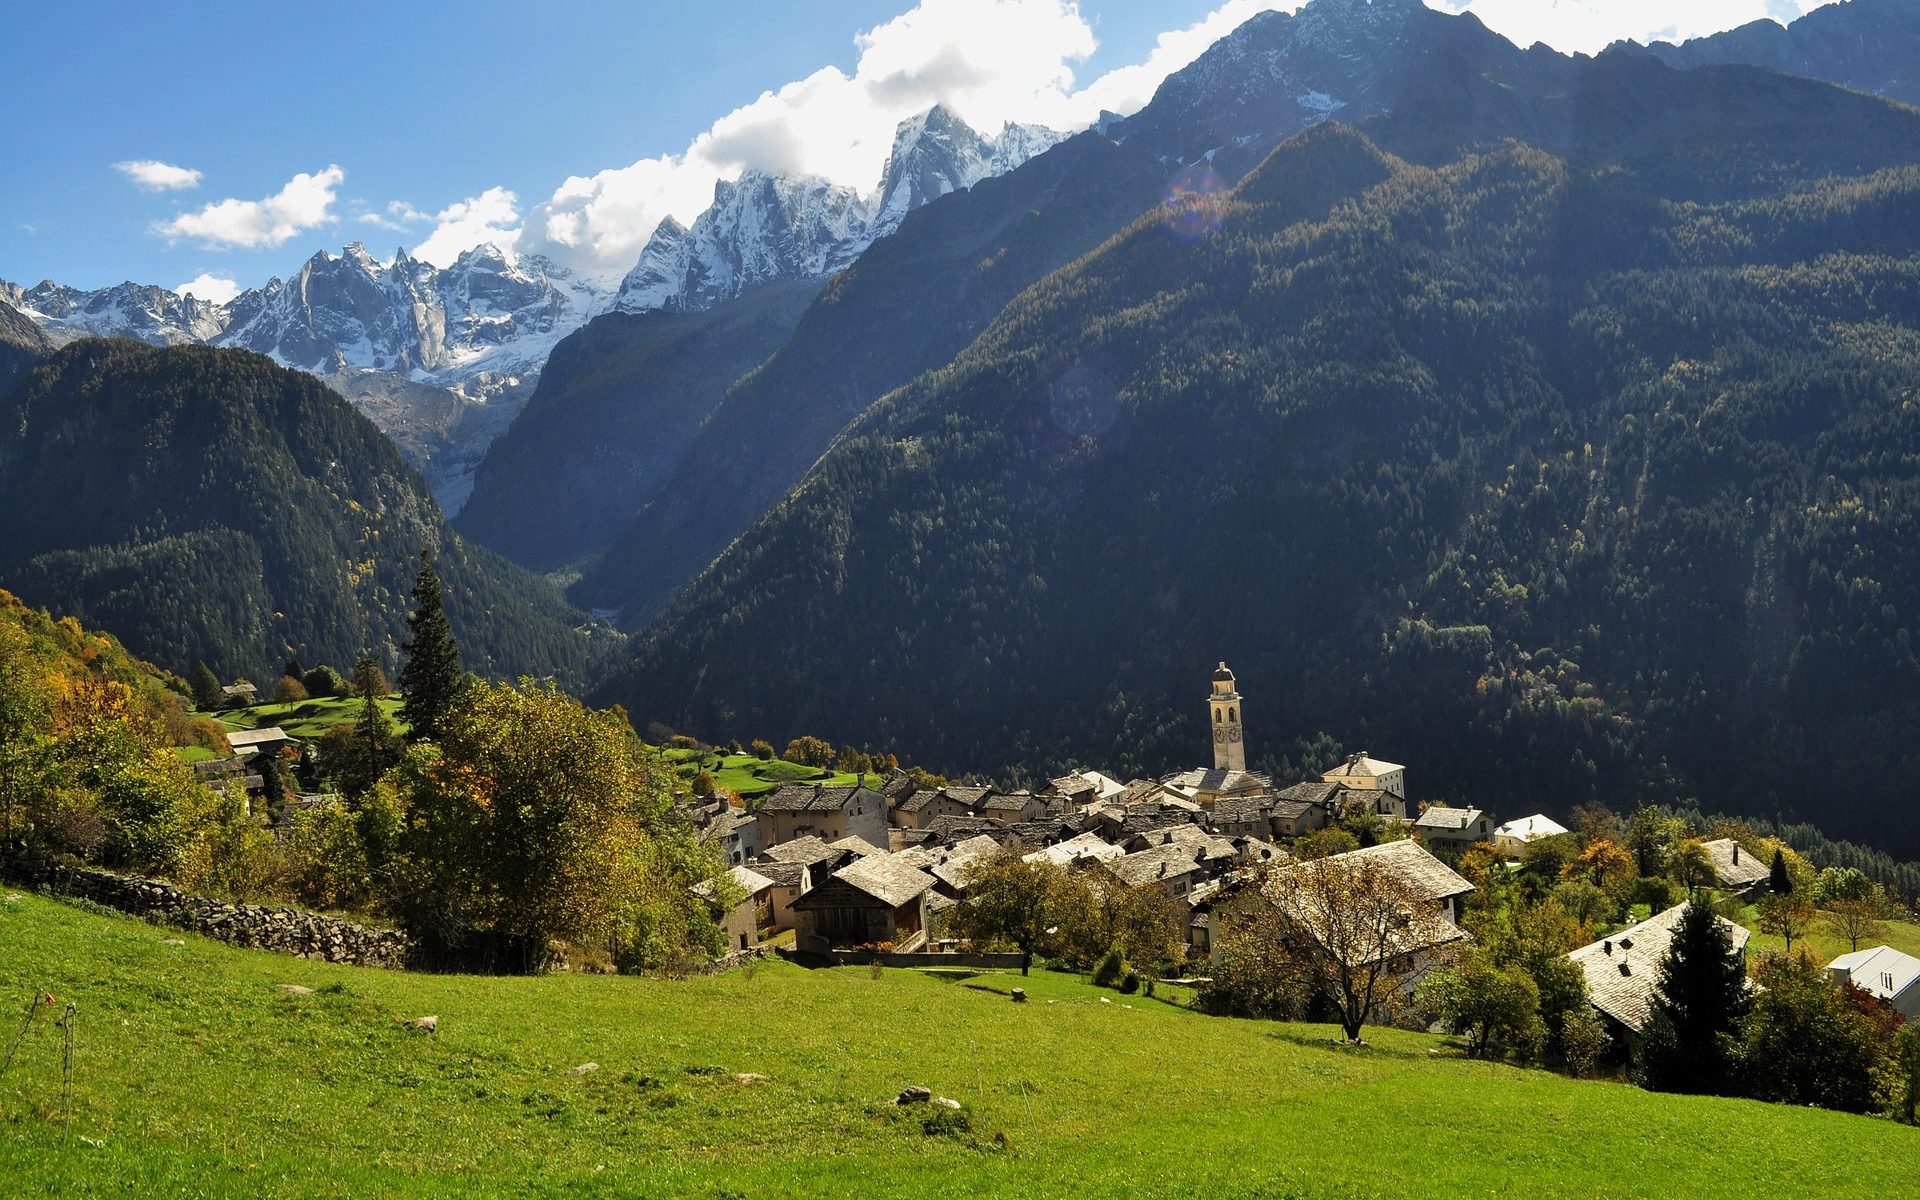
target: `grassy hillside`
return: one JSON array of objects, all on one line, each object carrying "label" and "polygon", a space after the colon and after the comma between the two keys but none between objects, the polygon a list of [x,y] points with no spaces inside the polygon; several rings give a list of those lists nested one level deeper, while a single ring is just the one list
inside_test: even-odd
[{"label": "grassy hillside", "polygon": [[[293,738],[317,739],[335,726],[352,724],[360,717],[361,702],[355,697],[322,697],[295,702],[273,703],[221,710],[216,715],[223,725],[232,730],[248,730],[278,726]],[[397,730],[404,733],[409,727],[400,719],[401,698],[396,694],[377,701]]]},{"label": "grassy hillside", "polygon": [[[71,1139],[61,1137],[58,1031],[37,1021],[0,1086],[0,1177],[14,1196],[560,1196],[1126,1195],[1204,1190],[1211,1196],[1847,1196],[1838,1163],[1915,1161],[1920,1131],[1875,1120],[1743,1102],[1673,1097],[1461,1060],[1439,1038],[1383,1032],[1368,1049],[1341,1049],[1329,1028],[1210,1019],[1148,999],[1099,992],[1066,975],[944,981],[905,971],[804,972],[781,963],[685,983],[575,975],[526,978],[436,977],[343,968],[228,948],[127,919],[101,917],[32,895],[0,903],[0,993],[14,1012],[34,988],[80,1006]],[[971,1133],[925,1133],[926,1107],[902,1111],[890,1099],[912,1082],[965,1102]],[[410,1033],[405,1020],[437,1015],[437,1034]],[[1023,981],[1035,1002],[1017,1008],[1003,992]]]},{"label": "grassy hillside", "polygon": [[711,773],[717,786],[747,797],[760,795],[790,783],[806,783],[827,786],[846,786],[861,782],[876,787],[883,781],[879,775],[857,776],[853,774],[806,766],[779,759],[762,761],[749,754],[706,753],[679,749],[668,749],[663,752],[676,766],[682,776],[691,780],[702,768]]}]

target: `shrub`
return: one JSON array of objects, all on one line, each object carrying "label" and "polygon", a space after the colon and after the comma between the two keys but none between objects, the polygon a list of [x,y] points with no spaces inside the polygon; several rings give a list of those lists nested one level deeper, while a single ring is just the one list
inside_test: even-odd
[{"label": "shrub", "polygon": [[1142,985],[1141,977],[1137,972],[1130,970],[1125,973],[1120,982],[1118,990],[1124,994],[1134,994],[1138,992]]},{"label": "shrub", "polygon": [[1561,1036],[1562,1051],[1567,1073],[1575,1078],[1586,1078],[1592,1075],[1607,1047],[1608,1037],[1603,1023],[1590,1013],[1577,1013],[1569,1016],[1563,1024]]},{"label": "shrub", "polygon": [[322,665],[310,669],[302,675],[302,682],[310,698],[344,696],[348,691],[348,683],[333,667]]},{"label": "shrub", "polygon": [[762,761],[771,761],[774,756],[774,747],[764,739],[755,739],[751,742],[750,749],[753,756]]},{"label": "shrub", "polygon": [[702,770],[696,774],[691,784],[691,788],[694,795],[702,797],[711,797],[716,791],[716,782],[714,776],[708,771]]},{"label": "shrub", "polygon": [[1115,987],[1124,975],[1129,972],[1122,947],[1117,944],[1109,949],[1095,964],[1091,973],[1091,981],[1095,986],[1106,987]]}]

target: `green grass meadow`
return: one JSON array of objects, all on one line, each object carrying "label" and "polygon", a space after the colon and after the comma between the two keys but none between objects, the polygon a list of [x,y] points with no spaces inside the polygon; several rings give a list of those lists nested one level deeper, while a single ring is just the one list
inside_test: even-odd
[{"label": "green grass meadow", "polygon": [[691,779],[703,768],[711,773],[717,786],[749,798],[762,795],[788,783],[802,783],[829,786],[848,786],[863,782],[876,788],[883,781],[876,775],[862,776],[806,766],[779,759],[764,762],[749,754],[709,753],[670,747],[663,752],[685,778]]},{"label": "green grass meadow", "polygon": [[[290,736],[301,739],[316,739],[335,726],[353,724],[361,713],[361,702],[356,697],[324,697],[301,701],[265,704],[220,710],[211,714],[232,732],[279,726]],[[407,727],[399,718],[401,699],[395,694],[375,701],[394,723],[396,731],[404,732]]]},{"label": "green grass meadow", "polygon": [[[42,1009],[0,1084],[0,1194],[16,1197],[774,1196],[1679,1197],[1886,1196],[1901,1164],[1920,1165],[1920,1131],[1873,1119],[1739,1101],[1675,1097],[1466,1060],[1444,1039],[1381,1030],[1364,1049],[1342,1048],[1330,1028],[1214,1019],[1156,1000],[1096,990],[1072,975],[940,977],[902,970],[808,972],[781,962],[685,982],[564,974],[535,978],[428,976],[339,967],[247,951],[27,894],[0,903],[0,1034],[11,1043],[29,995],[40,989],[78,1005],[72,1126],[63,1127],[58,1012]],[[963,1101],[970,1129],[926,1127],[933,1107],[894,1105],[898,1090],[916,1082]],[[412,1032],[407,1020],[437,1015],[437,1033]],[[1034,1000],[1017,1006],[1006,992],[1019,984]]]}]

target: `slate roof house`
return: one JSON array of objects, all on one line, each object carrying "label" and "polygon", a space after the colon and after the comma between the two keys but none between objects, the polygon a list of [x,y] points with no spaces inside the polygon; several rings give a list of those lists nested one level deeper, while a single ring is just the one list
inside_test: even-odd
[{"label": "slate roof house", "polygon": [[1492,833],[1492,820],[1481,809],[1432,806],[1421,812],[1413,827],[1427,844],[1461,846],[1490,840]]},{"label": "slate roof house", "polygon": [[895,802],[890,814],[891,823],[899,828],[918,829],[930,829],[935,820],[941,817],[964,817],[972,815],[972,807],[967,803],[948,794],[945,790],[917,789]]},{"label": "slate roof house", "polygon": [[848,949],[889,943],[896,952],[916,949],[925,939],[926,895],[934,886],[935,878],[915,864],[910,855],[879,854],[859,859],[840,869],[792,904],[798,922],[796,944],[802,950]]},{"label": "slate roof house", "polygon": [[[745,950],[757,945],[759,928],[771,918],[770,894],[774,884],[772,880],[744,866],[735,866],[728,869],[731,880],[744,892],[744,897],[730,909],[723,912],[715,905],[716,922],[725,936],[728,951]],[[694,892],[712,903],[716,889],[709,883],[702,883],[694,886]]]},{"label": "slate roof house", "polygon": [[754,871],[772,883],[769,893],[769,925],[776,931],[794,928],[797,922],[792,909],[793,903],[812,887],[812,869],[806,863],[792,862],[758,862],[753,865]]},{"label": "slate roof house", "polygon": [[1736,893],[1748,893],[1765,884],[1770,877],[1770,862],[1765,861],[1744,850],[1730,837],[1702,843],[1702,847],[1710,858],[1721,888]]},{"label": "slate roof house", "polygon": [[875,846],[887,846],[887,807],[882,795],[863,786],[834,787],[786,785],[760,799],[754,812],[761,825],[764,845],[774,845],[812,834],[831,843],[852,834]]},{"label": "slate roof house", "polygon": [[[1672,941],[1674,930],[1687,907],[1684,903],[1668,909],[1654,917],[1569,953],[1567,957],[1584,971],[1589,1001],[1617,1036],[1634,1039],[1644,1032],[1651,1017],[1651,1003],[1657,987],[1660,966]],[[1729,931],[1735,956],[1743,953],[1751,932],[1719,916],[1716,920]]]},{"label": "slate roof house", "polygon": [[700,830],[700,840],[717,844],[731,867],[741,865],[758,856],[764,848],[759,820],[752,814],[738,809],[726,809],[715,816]]}]

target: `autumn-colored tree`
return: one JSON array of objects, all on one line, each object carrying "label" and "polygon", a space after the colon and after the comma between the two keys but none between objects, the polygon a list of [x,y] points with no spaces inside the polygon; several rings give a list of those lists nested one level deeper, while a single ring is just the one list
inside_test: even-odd
[{"label": "autumn-colored tree", "polygon": [[1763,898],[1759,907],[1759,924],[1762,931],[1782,937],[1785,943],[1784,950],[1790,953],[1795,939],[1806,935],[1815,918],[1816,912],[1809,898],[1800,890],[1778,893],[1772,893]]},{"label": "autumn-colored tree", "polygon": [[1636,875],[1636,863],[1633,855],[1612,840],[1600,838],[1590,842],[1574,862],[1566,868],[1568,874],[1580,873],[1618,900],[1626,894]]},{"label": "autumn-colored tree", "polygon": [[835,752],[831,744],[822,739],[807,735],[790,740],[782,756],[785,760],[799,765],[823,769],[832,766],[835,760]]},{"label": "autumn-colored tree", "polygon": [[1349,1042],[1357,1042],[1366,1023],[1399,1009],[1416,983],[1461,935],[1401,873],[1367,856],[1341,855],[1302,862],[1268,872],[1262,886],[1287,928],[1276,951],[1294,956],[1302,969],[1334,1007]]},{"label": "autumn-colored tree", "polygon": [[982,945],[998,941],[1012,944],[1023,956],[1022,973],[1027,975],[1033,954],[1044,946],[1074,883],[1058,865],[1045,861],[1027,862],[1009,850],[976,867],[969,876],[967,895],[954,910],[950,925],[957,935]]},{"label": "autumn-colored tree", "polygon": [[632,967],[669,968],[720,951],[718,931],[694,887],[703,883],[723,908],[732,899],[719,855],[670,818],[675,778],[669,765],[639,743],[630,726],[616,714],[592,711],[551,687],[523,681],[520,685],[475,683],[444,722],[438,743],[416,743],[394,777],[408,814],[400,875],[406,883],[399,907],[412,924],[445,939],[473,929],[503,938],[523,969],[544,965],[562,944],[584,947]]},{"label": "autumn-colored tree", "polygon": [[1670,866],[1674,879],[1687,889],[1689,898],[1697,898],[1702,890],[1714,886],[1718,881],[1711,857],[1701,840],[1696,838],[1685,838],[1676,845],[1672,853]]},{"label": "autumn-colored tree", "polygon": [[1887,931],[1885,920],[1887,904],[1876,894],[1855,898],[1835,899],[1826,905],[1825,922],[1834,935],[1848,941],[1850,950],[1857,951],[1863,942],[1876,941],[1885,938]]}]

